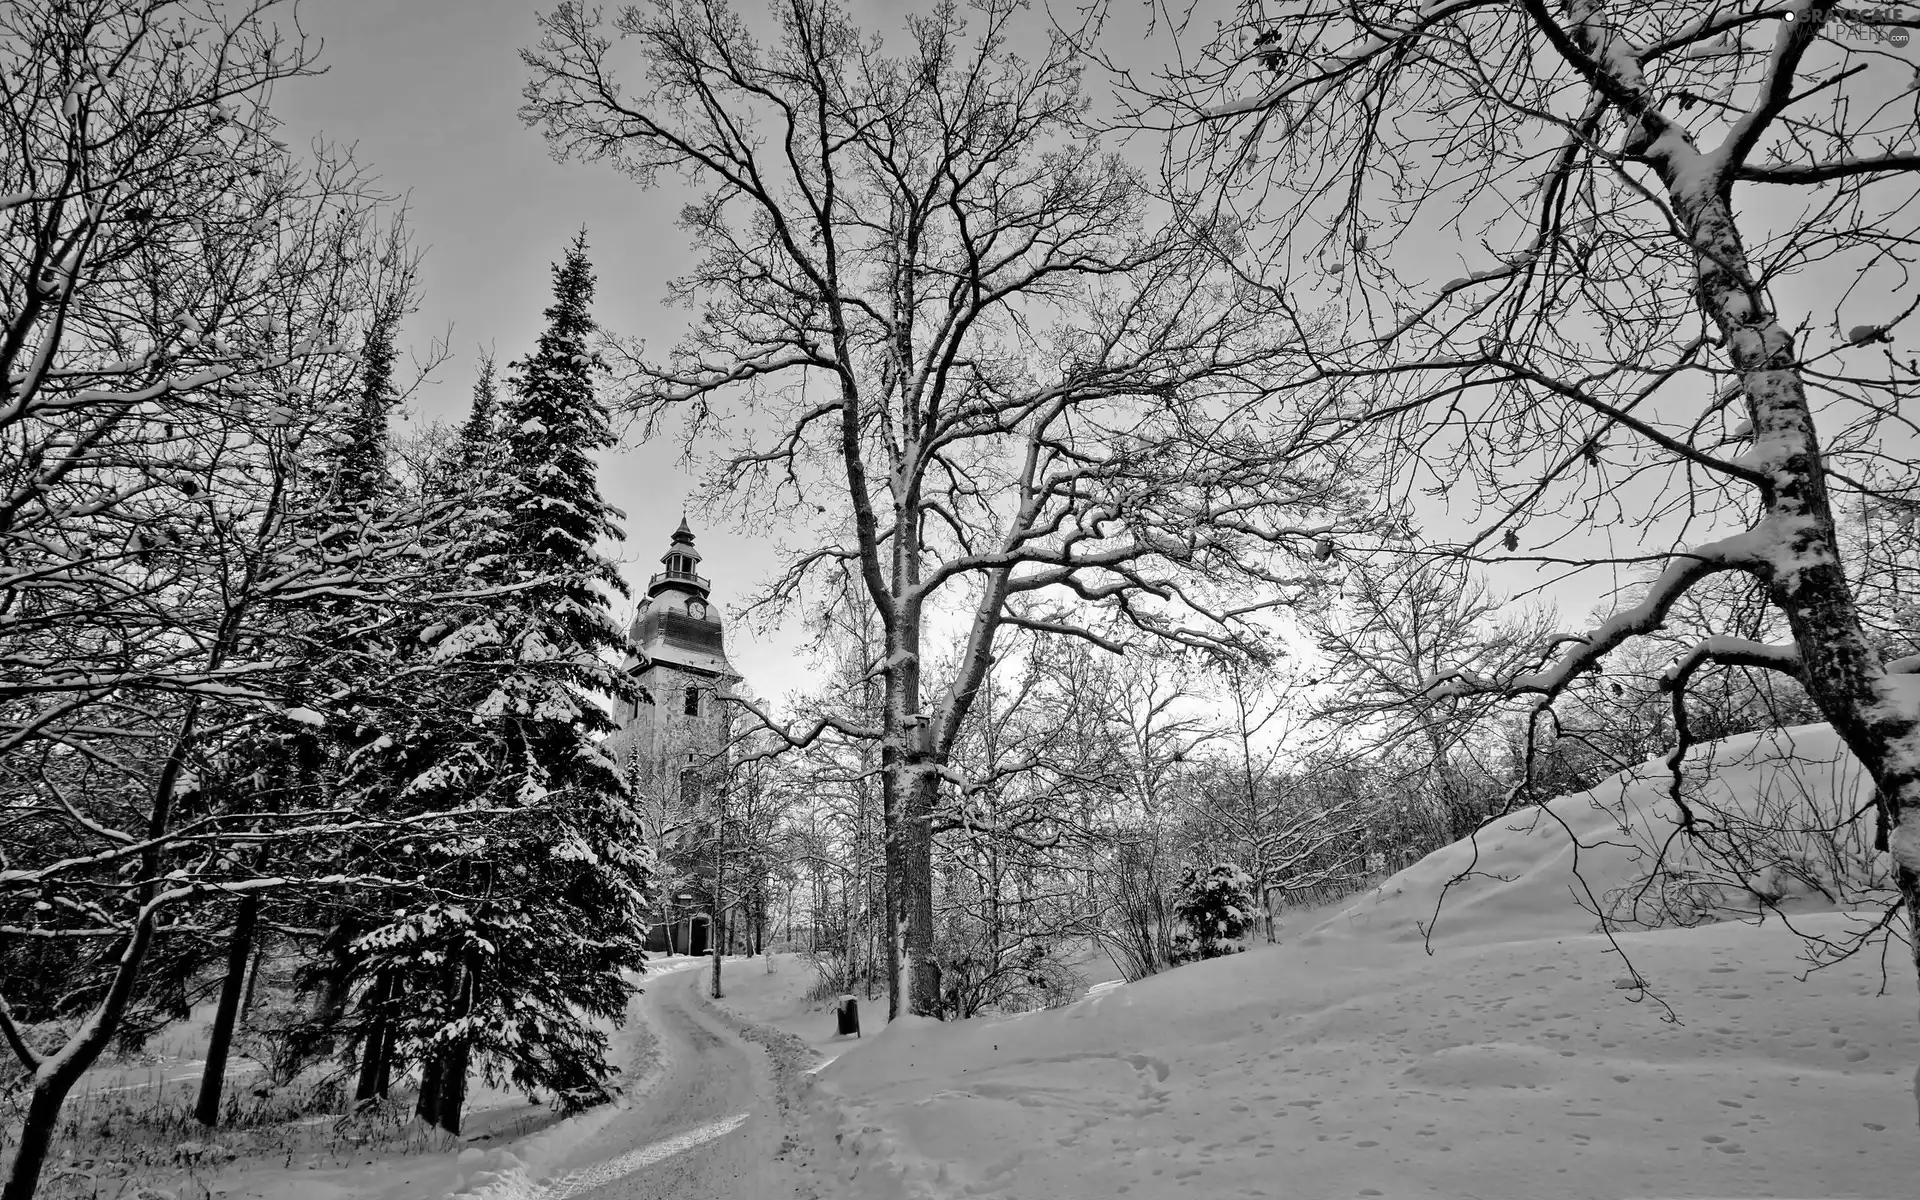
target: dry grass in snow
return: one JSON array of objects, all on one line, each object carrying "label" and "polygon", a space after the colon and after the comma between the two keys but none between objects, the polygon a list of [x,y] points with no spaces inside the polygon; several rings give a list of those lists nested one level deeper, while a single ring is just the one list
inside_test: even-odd
[{"label": "dry grass in snow", "polygon": [[[208,1131],[192,1118],[211,1015],[211,1005],[195,1011],[193,1019],[165,1030],[138,1057],[108,1057],[87,1074],[67,1102],[39,1200],[156,1197],[187,1200],[417,1200],[449,1196],[466,1187],[482,1169],[498,1169],[499,1146],[566,1141],[554,1128],[599,1118],[597,1110],[565,1122],[546,1103],[534,1103],[516,1089],[489,1087],[477,1072],[471,1079],[461,1138],[453,1138],[412,1118],[414,1079],[397,1080],[390,1100],[359,1113],[341,1114],[339,1095],[353,1080],[327,1077],[327,1068],[314,1068],[287,1086],[269,1087],[260,1064],[240,1057],[230,1062],[222,1128]],[[616,1060],[629,1082],[648,1075],[650,1045],[640,1022],[615,1037]],[[27,1092],[17,1085],[0,1093],[0,1163],[11,1156]]]}]

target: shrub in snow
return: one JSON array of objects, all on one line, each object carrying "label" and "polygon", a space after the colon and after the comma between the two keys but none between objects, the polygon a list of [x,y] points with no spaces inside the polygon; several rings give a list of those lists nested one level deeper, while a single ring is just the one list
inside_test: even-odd
[{"label": "shrub in snow", "polygon": [[951,1019],[964,1019],[988,1010],[1016,1013],[1063,1006],[1080,997],[1086,981],[1058,956],[1058,947],[1046,942],[1011,939],[1008,945],[991,944],[978,935],[969,940],[964,929],[949,929],[937,949],[941,972],[943,1014]]},{"label": "shrub in snow", "polygon": [[1175,960],[1182,961],[1210,958],[1244,948],[1235,943],[1250,928],[1255,910],[1253,879],[1237,865],[1227,861],[1207,868],[1191,867],[1183,874],[1175,912],[1186,928],[1174,941]]}]

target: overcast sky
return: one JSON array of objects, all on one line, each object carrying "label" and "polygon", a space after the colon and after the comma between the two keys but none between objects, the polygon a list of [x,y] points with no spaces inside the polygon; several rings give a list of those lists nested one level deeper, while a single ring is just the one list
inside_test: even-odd
[{"label": "overcast sky", "polygon": [[[418,351],[450,329],[452,357],[412,404],[411,420],[459,419],[468,405],[477,359],[490,347],[503,365],[529,349],[550,296],[549,265],[584,225],[599,279],[596,315],[605,329],[663,349],[677,337],[685,316],[662,303],[668,280],[692,264],[674,220],[688,194],[672,182],[648,191],[604,166],[553,162],[539,133],[522,125],[516,112],[527,73],[516,52],[537,40],[536,13],[552,6],[551,0],[306,0],[298,8],[305,31],[323,47],[324,77],[284,85],[274,101],[290,142],[317,135],[349,145],[390,191],[409,197],[410,222],[425,253],[422,306],[405,333]],[[641,444],[631,437],[603,463],[602,492],[628,515],[621,565],[637,596],[661,555],[694,486],[671,443]],[[720,605],[734,604],[770,571],[776,556],[764,536],[738,533],[694,506],[686,508]],[[754,691],[775,701],[810,681],[793,633],[761,635],[734,621],[728,631],[730,654]],[[853,7],[875,31],[902,42],[905,0],[859,0]],[[1831,297],[1792,288],[1787,316],[1832,320]],[[1448,243],[1438,248],[1458,262],[1433,262],[1436,280],[1472,266]],[[1597,598],[1591,585],[1577,597],[1556,596],[1576,621]],[[1528,568],[1525,579],[1503,571],[1493,580],[1502,590],[1519,591],[1538,577]]]},{"label": "overcast sky", "polygon": [[[324,77],[283,85],[273,103],[290,141],[317,135],[356,147],[356,156],[391,192],[409,197],[410,222],[425,253],[422,306],[405,333],[419,353],[451,327],[452,358],[417,396],[408,415],[413,422],[464,416],[481,350],[491,347],[502,365],[529,350],[552,292],[549,266],[584,225],[599,280],[595,312],[604,328],[663,346],[674,339],[684,317],[663,304],[666,281],[692,264],[673,223],[686,194],[672,185],[646,191],[607,168],[553,162],[539,133],[522,125],[516,114],[526,73],[516,52],[537,39],[535,14],[552,5],[512,0],[306,0],[298,9],[305,32],[323,42]],[[602,495],[627,513],[622,568],[637,598],[664,551],[693,485],[671,444],[641,445],[631,438],[602,464]],[[693,508],[688,511],[719,604],[734,602],[770,568],[770,546],[737,534]],[[758,638],[735,622],[728,634],[732,659],[758,693],[777,699],[805,681],[790,638]]]}]

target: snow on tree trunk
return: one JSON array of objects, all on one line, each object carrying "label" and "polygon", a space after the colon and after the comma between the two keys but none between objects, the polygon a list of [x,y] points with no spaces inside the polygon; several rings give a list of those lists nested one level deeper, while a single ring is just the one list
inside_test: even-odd
[{"label": "snow on tree trunk", "polygon": [[19,1141],[0,1200],[32,1200],[57,1127],[61,1106],[74,1085],[110,1043],[133,997],[144,959],[151,946],[155,916],[150,906],[159,888],[160,863],[159,834],[168,828],[177,785],[196,732],[197,705],[190,702],[169,755],[154,784],[151,812],[147,825],[150,844],[140,857],[142,883],[131,894],[141,910],[115,963],[106,993],[62,1048],[33,1065],[33,1083],[28,1110],[19,1132]]},{"label": "snow on tree trunk", "polygon": [[[1788,621],[1800,657],[1802,683],[1875,782],[1897,867],[1895,877],[1913,930],[1920,931],[1920,698],[1915,679],[1891,676],[1868,640],[1842,564],[1819,443],[1791,335],[1775,315],[1754,301],[1763,292],[1750,270],[1728,198],[1697,172],[1676,169],[1687,160],[1683,152],[1658,161],[1685,229],[1696,248],[1700,307],[1720,330],[1746,396],[1753,442],[1742,463],[1762,473],[1760,538],[1751,568]],[[1920,978],[1920,935],[1908,939],[1916,976]]]}]

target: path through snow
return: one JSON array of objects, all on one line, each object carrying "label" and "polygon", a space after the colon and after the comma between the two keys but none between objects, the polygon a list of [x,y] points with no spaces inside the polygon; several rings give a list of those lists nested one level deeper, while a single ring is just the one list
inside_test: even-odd
[{"label": "path through snow", "polygon": [[660,1043],[663,1071],[629,1107],[604,1119],[589,1134],[542,1162],[535,1146],[529,1164],[515,1155],[466,1194],[478,1200],[787,1200],[820,1195],[812,1170],[813,1140],[799,1124],[793,1100],[810,1053],[790,1040],[756,1030],[716,1010],[702,992],[709,982],[705,971],[684,969],[648,977],[642,1005]]}]

